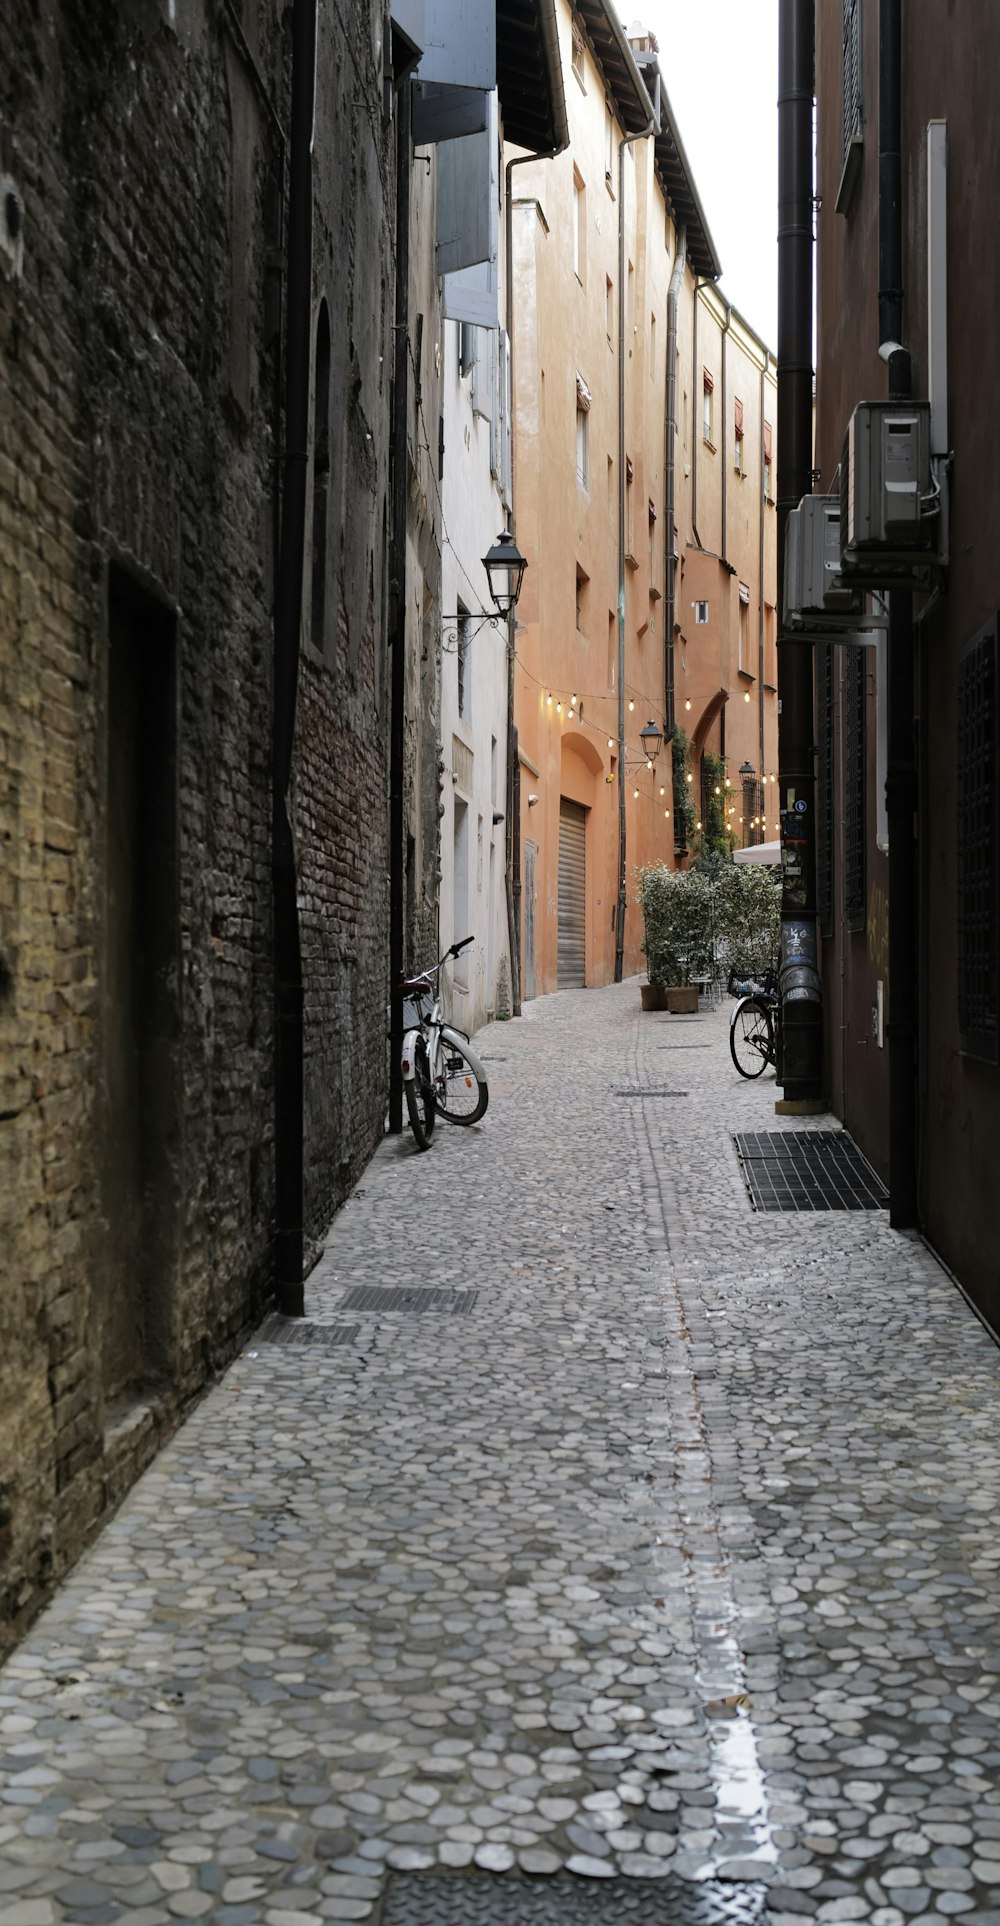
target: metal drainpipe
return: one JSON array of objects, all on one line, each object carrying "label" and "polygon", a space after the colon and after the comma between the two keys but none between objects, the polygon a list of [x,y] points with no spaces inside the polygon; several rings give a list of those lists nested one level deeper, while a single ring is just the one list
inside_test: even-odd
[{"label": "metal drainpipe", "polygon": [[[516,610],[512,610],[508,617],[507,640],[508,662],[507,695],[507,716],[508,808],[505,829],[505,878],[511,977],[512,1016],[521,1015],[520,977],[520,925],[522,888],[520,869],[520,787],[518,757],[518,737],[515,720]],[[505,239],[506,261],[505,314],[510,359],[511,453],[511,507],[509,521],[511,532],[516,535],[516,437],[513,431],[515,380],[512,192],[512,171],[515,166],[554,157],[557,149],[550,155],[527,154],[510,159],[505,166]]]},{"label": "metal drainpipe", "polygon": [[722,333],[721,362],[721,432],[722,448],[721,513],[721,534],[720,549],[722,562],[727,563],[728,497],[728,452],[726,444],[728,425],[727,341],[732,319],[732,304],[726,301],[726,318]]},{"label": "metal drainpipe", "polygon": [[676,729],[674,639],[676,593],[676,565],[674,559],[677,420],[676,402],[677,384],[676,362],[679,300],[686,264],[686,226],[677,229],[675,259],[668,293],[667,358],[665,391],[666,397],[664,586],[664,654],[665,734],[669,742]]},{"label": "metal drainpipe", "polygon": [[[814,0],[779,0],[779,43],[778,416],[779,420],[778,533],[779,582],[783,572],[786,519],[803,495],[812,491],[812,349]],[[782,1002],[783,1061],[777,1066],[785,1103],[812,1109],[823,1097],[823,1009],[817,954],[813,648],[779,637],[779,775],[783,869],[780,983]]]},{"label": "metal drainpipe", "polygon": [[765,545],[766,503],[763,482],[764,474],[766,377],[770,360],[770,352],[766,347],[759,385],[760,395],[759,407],[760,439],[758,470],[759,500],[758,606],[759,610],[758,665],[759,727],[759,757],[762,780],[765,773],[765,715],[764,711],[765,631],[764,567]]},{"label": "metal drainpipe", "polygon": [[692,393],[691,397],[692,419],[692,469],[691,508],[692,530],[696,545],[700,550],[703,546],[697,524],[698,460],[698,450],[702,435],[702,422],[696,412],[699,392],[697,383],[699,291],[704,282],[697,275],[694,280],[693,298],[692,355]]},{"label": "metal drainpipe", "polygon": [[279,563],[275,603],[273,752],[272,757],[272,860],[275,1026],[275,1289],[279,1311],[288,1316],[304,1315],[303,1156],[303,991],[295,851],[288,802],[294,736],[303,591],[309,424],[312,293],[312,152],[315,92],[317,0],[295,0],[292,27],[292,88],[290,134],[284,490]]},{"label": "metal drainpipe", "polygon": [[[918,797],[913,688],[915,653],[912,593],[894,589],[888,595],[888,748],[886,794],[889,847],[889,936],[891,960],[888,1014],[890,1223],[897,1228],[913,1227],[919,1222],[917,1171],[917,973],[919,965],[917,934],[917,849],[915,831]],[[901,344],[903,319],[902,165],[901,150],[902,35],[901,0],[879,0],[879,350],[888,358],[889,397],[909,400],[912,390],[910,354]]]},{"label": "metal drainpipe", "polygon": [[618,594],[618,798],[619,805],[618,884],[616,904],[614,982],[622,982],[623,971],[626,901],[626,821],[625,674],[625,307],[626,303],[624,194],[625,188],[625,149],[658,131],[660,78],[657,68],[656,95],[649,122],[645,128],[620,140],[618,154],[618,255],[619,277],[618,352],[618,528],[619,565]]},{"label": "metal drainpipe", "polygon": [[396,258],[392,405],[391,516],[389,652],[390,711],[389,778],[389,1131],[399,1135],[403,1126],[402,1040],[403,1036],[403,1005],[396,989],[404,970],[404,906],[405,860],[404,846],[405,674],[409,381],[408,336],[409,314],[409,237],[412,154],[410,81],[404,79],[396,99]]}]

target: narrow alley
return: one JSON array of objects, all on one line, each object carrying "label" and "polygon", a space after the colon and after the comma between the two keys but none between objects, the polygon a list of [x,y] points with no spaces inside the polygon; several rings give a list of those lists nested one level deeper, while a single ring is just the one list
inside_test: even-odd
[{"label": "narrow alley", "polygon": [[891,1232],[884,1212],[754,1213],[731,1133],[807,1126],[774,1116],[774,1079],[742,1084],[729,1062],[726,1003],[687,1017],[641,1014],[635,982],[545,999],[479,1037],[492,1082],[488,1117],[468,1133],[439,1127],[430,1155],[388,1138],[333,1227],[300,1325],[270,1319],[141,1480],[0,1675],[0,1910],[5,1926],[169,1926],[318,1926],[324,1921],[726,1922],[871,1921],[873,1926],[1000,1921],[1000,1628],[997,1617],[1000,1362],[995,1346],[918,1238]]}]

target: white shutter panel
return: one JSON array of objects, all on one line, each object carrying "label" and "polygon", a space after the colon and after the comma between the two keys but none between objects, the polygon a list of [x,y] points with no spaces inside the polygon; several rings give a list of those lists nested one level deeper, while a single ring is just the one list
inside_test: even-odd
[{"label": "white shutter panel", "polygon": [[488,89],[496,88],[496,0],[424,0],[423,53],[416,73],[420,81]]}]

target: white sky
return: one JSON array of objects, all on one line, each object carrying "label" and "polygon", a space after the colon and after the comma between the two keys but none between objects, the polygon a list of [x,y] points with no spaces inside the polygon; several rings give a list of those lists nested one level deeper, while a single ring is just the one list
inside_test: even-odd
[{"label": "white sky", "polygon": [[639,19],[658,39],[660,69],[722,270],[721,288],[773,351],[777,349],[777,56],[778,0],[614,0],[627,31]]}]

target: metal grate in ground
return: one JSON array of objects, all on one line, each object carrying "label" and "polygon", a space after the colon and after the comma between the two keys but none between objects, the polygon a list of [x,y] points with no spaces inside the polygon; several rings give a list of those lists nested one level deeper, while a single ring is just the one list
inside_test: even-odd
[{"label": "metal grate in ground", "polygon": [[612,1094],[621,1097],[638,1098],[652,1098],[685,1097],[690,1093],[683,1091],[673,1090],[663,1087],[645,1087],[619,1086],[612,1088]]},{"label": "metal grate in ground", "polygon": [[460,1314],[470,1312],[478,1296],[475,1289],[375,1286],[355,1286],[342,1299],[342,1308],[350,1311]]},{"label": "metal grate in ground", "polygon": [[844,1130],[733,1134],[753,1207],[760,1211],[785,1212],[878,1209],[888,1206],[888,1193],[856,1145]]},{"label": "metal grate in ground", "polygon": [[761,1884],[691,1883],[672,1876],[654,1880],[611,1878],[581,1879],[563,1876],[531,1882],[515,1878],[485,1878],[478,1874],[390,1875],[381,1916],[381,1926],[767,1926],[766,1888]]},{"label": "metal grate in ground", "polygon": [[279,1313],[272,1313],[264,1322],[257,1335],[258,1341],[288,1347],[310,1347],[324,1349],[353,1344],[357,1340],[361,1326],[344,1324],[320,1325],[297,1319],[287,1319]]}]

